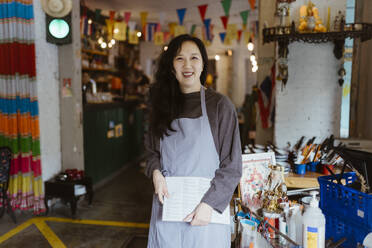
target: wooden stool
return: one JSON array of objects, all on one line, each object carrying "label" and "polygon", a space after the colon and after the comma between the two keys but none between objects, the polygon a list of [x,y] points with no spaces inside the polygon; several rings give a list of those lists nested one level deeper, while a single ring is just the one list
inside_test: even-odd
[{"label": "wooden stool", "polygon": [[45,199],[46,211],[45,215],[47,215],[49,211],[48,203],[47,203],[49,199],[56,198],[60,198],[66,201],[70,202],[72,215],[74,217],[76,213],[77,203],[79,196],[75,196],[75,185],[84,185],[86,188],[88,199],[89,206],[92,203],[93,195],[92,179],[87,176],[80,180],[68,181],[57,181],[54,179],[45,182]]}]

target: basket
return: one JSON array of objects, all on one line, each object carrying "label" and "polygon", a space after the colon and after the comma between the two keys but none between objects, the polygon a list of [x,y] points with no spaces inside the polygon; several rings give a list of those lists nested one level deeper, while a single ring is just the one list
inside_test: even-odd
[{"label": "basket", "polygon": [[[349,223],[352,223],[368,230],[372,229],[372,196],[354,189],[335,183],[334,176],[322,176],[318,178],[320,189],[320,207],[324,213],[330,213],[334,216],[338,216],[344,219]],[[342,182],[346,185],[350,184],[356,180],[356,176],[354,172],[344,173],[342,177]]]},{"label": "basket", "polygon": [[355,223],[345,221],[345,217],[336,216],[329,212],[323,211],[326,218],[326,239],[333,238],[334,241],[337,241],[345,237],[346,241],[342,245],[343,248],[353,248],[357,247],[358,243],[362,245],[364,239],[372,230],[355,224]]}]

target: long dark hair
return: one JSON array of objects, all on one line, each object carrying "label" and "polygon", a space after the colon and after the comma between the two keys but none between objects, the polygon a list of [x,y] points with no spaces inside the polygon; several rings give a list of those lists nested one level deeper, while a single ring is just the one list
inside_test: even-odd
[{"label": "long dark hair", "polygon": [[178,82],[174,73],[173,62],[174,58],[180,50],[183,43],[187,41],[191,41],[197,45],[201,54],[203,62],[203,71],[201,72],[200,79],[201,84],[204,85],[207,77],[207,70],[208,56],[203,42],[198,38],[185,34],[176,37],[170,41],[167,50],[162,52],[158,60],[157,70],[155,74],[155,80],[150,89],[150,128],[154,135],[159,138],[163,138],[164,135],[169,135],[168,131],[174,131],[171,127],[171,122],[176,119],[182,109],[184,102],[184,97],[182,93]]}]

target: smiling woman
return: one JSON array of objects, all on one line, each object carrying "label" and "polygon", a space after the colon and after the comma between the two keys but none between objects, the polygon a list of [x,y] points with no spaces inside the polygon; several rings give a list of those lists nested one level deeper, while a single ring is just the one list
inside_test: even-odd
[{"label": "smiling woman", "polygon": [[181,49],[175,58],[174,57],[173,66],[175,71],[176,77],[180,85],[181,91],[184,93],[189,93],[199,91],[201,85],[200,80],[200,76],[203,69],[203,60],[199,49],[196,44],[190,41],[185,41],[182,45]]},{"label": "smiling woman", "polygon": [[[229,212],[228,206],[234,191],[241,177],[241,159],[240,138],[236,113],[233,104],[224,96],[210,89],[205,89],[204,85],[206,80],[208,59],[204,45],[199,39],[188,35],[182,35],[173,39],[169,44],[168,49],[161,54],[155,78],[155,82],[151,88],[150,93],[151,110],[150,131],[146,140],[146,146],[148,153],[146,173],[153,180],[155,191],[153,201],[148,243],[148,248],[169,247],[208,247],[223,248],[230,247],[230,226],[226,224],[210,223],[213,210],[217,214],[225,211]],[[166,177],[201,177],[211,180],[210,186],[194,210],[182,216],[183,221],[176,222],[162,221],[163,198],[177,195],[177,190],[169,195],[166,181]],[[199,187],[192,190],[200,191]],[[198,187],[197,184],[190,187]]]}]

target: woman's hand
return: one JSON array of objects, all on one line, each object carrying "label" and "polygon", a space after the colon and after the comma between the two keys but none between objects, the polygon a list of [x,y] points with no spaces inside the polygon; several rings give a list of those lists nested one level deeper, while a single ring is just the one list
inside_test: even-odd
[{"label": "woman's hand", "polygon": [[194,211],[187,216],[185,217],[184,221],[187,221],[191,219],[191,223],[190,224],[194,226],[204,226],[209,224],[211,220],[212,210],[213,210],[212,207],[207,204],[203,202],[201,202],[195,209]]},{"label": "woman's hand", "polygon": [[157,194],[160,202],[163,204],[164,200],[164,196],[168,198],[169,197],[169,193],[168,192],[165,178],[160,171],[161,170],[155,169],[153,172],[153,181],[155,190],[155,194]]}]

